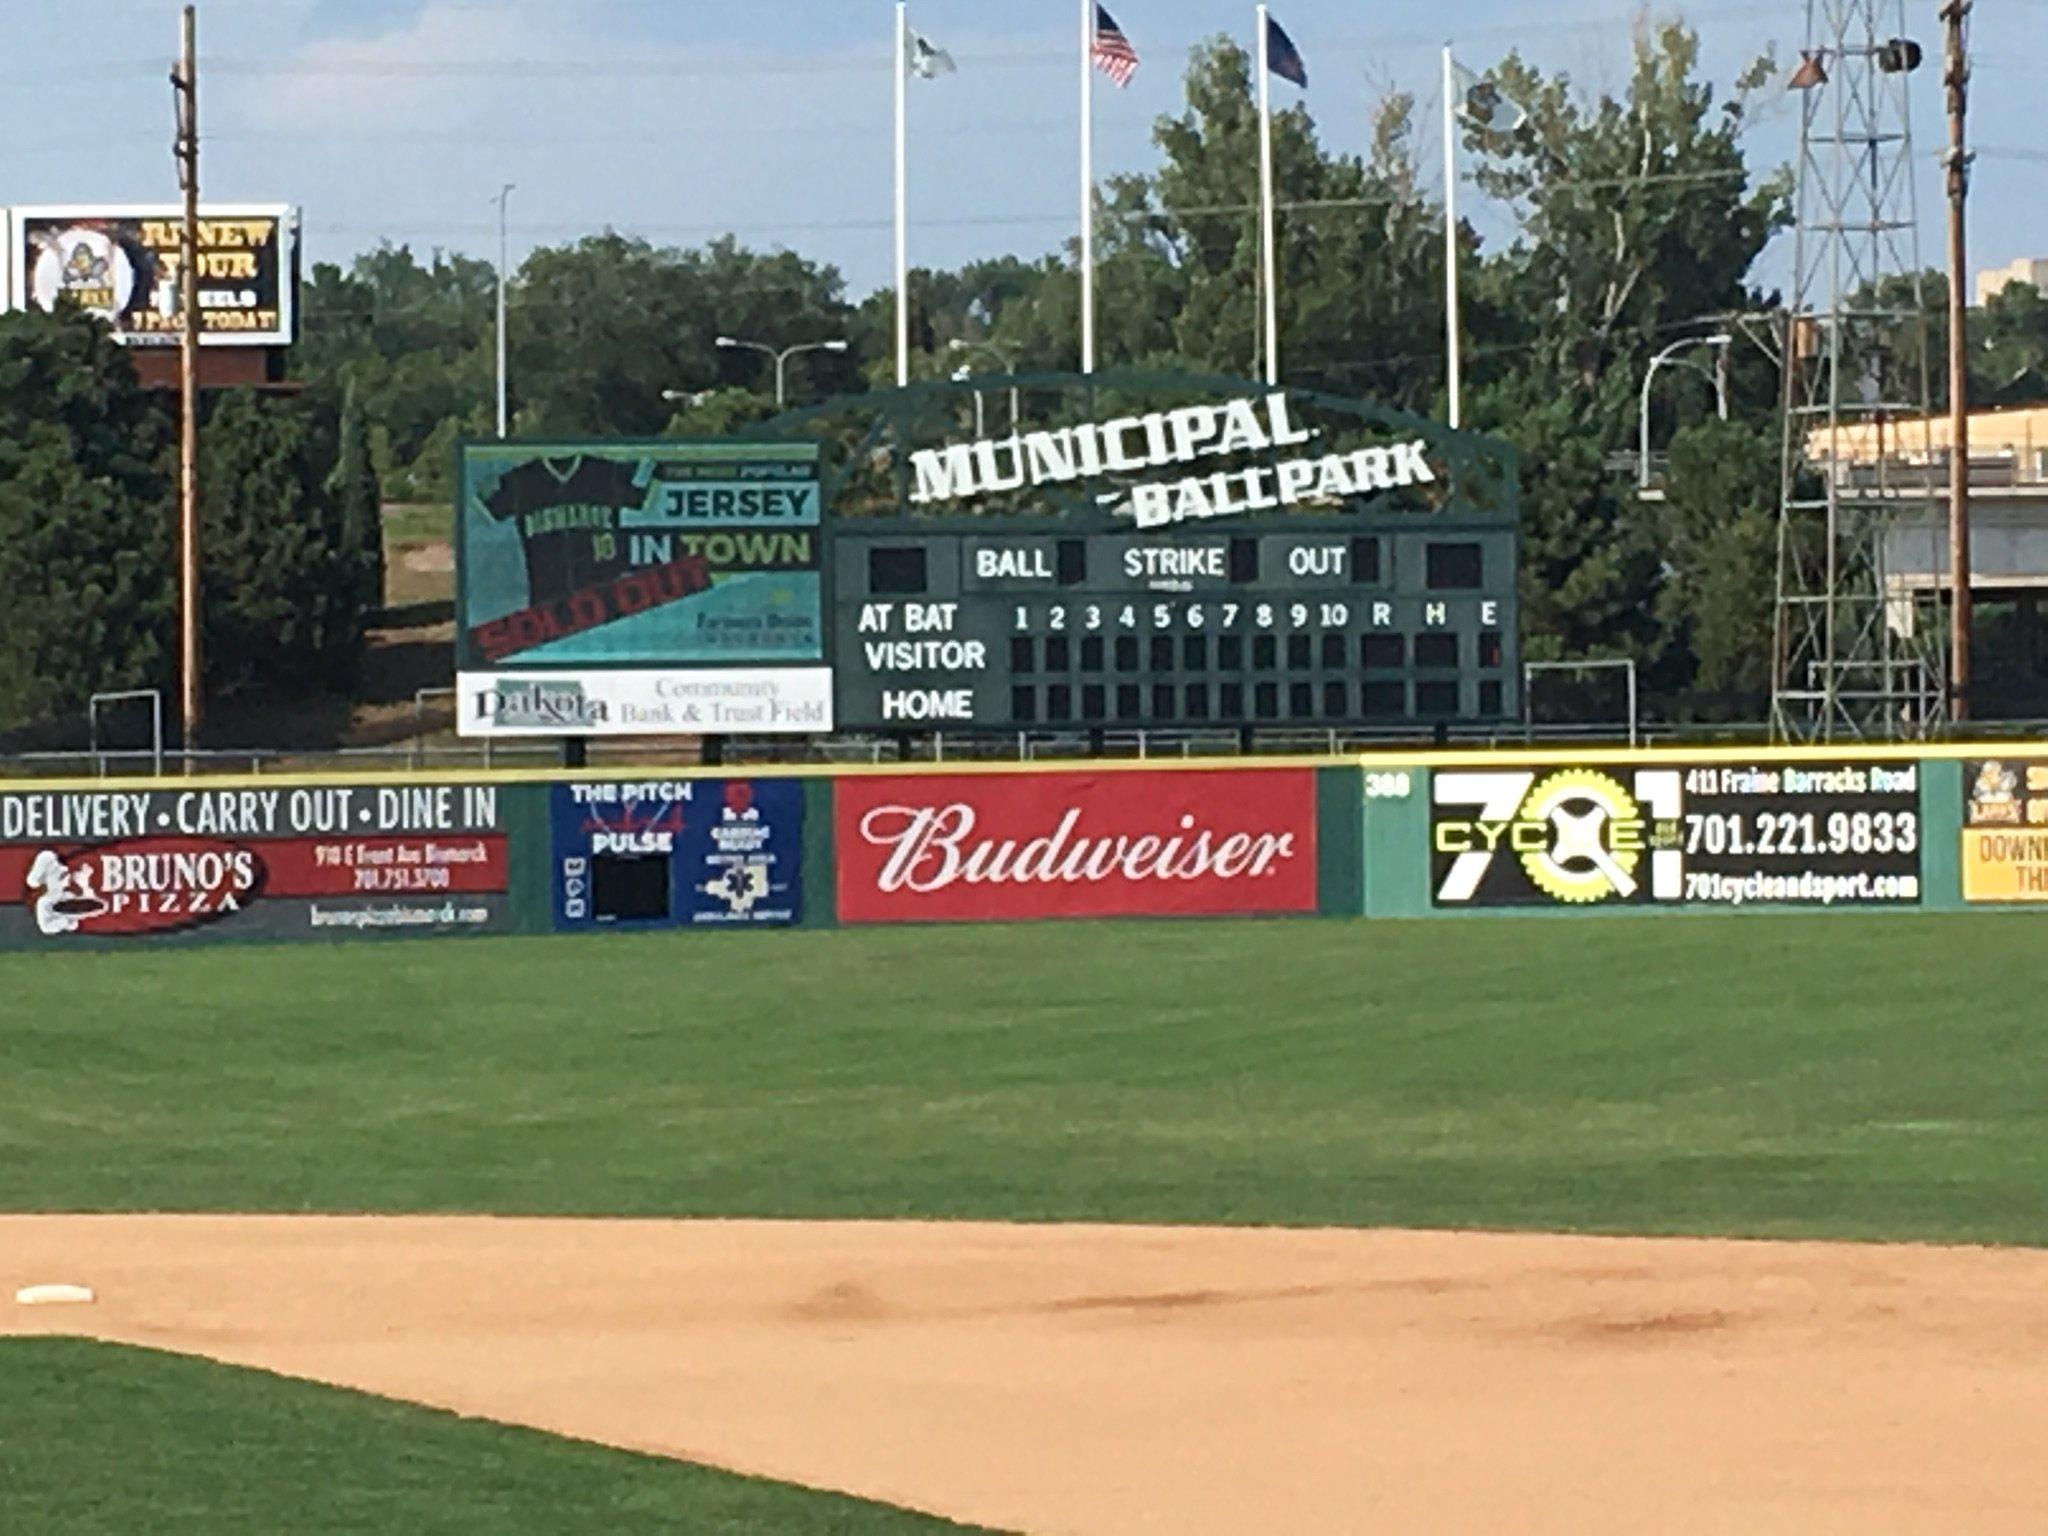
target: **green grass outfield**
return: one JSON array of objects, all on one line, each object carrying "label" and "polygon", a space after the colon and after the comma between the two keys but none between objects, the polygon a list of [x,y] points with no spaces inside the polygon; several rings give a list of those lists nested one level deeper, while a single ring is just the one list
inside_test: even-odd
[{"label": "green grass outfield", "polygon": [[12,1536],[598,1536],[936,1536],[965,1528],[868,1504],[699,1469],[177,1357],[68,1341],[0,1342],[0,1530]]},{"label": "green grass outfield", "polygon": [[1456,1226],[2048,1242],[2048,1053],[2041,1050],[2042,929],[2017,918],[1669,917],[1579,921],[1185,923],[664,936],[17,956],[0,963],[0,1208],[15,1210],[439,1211]]}]

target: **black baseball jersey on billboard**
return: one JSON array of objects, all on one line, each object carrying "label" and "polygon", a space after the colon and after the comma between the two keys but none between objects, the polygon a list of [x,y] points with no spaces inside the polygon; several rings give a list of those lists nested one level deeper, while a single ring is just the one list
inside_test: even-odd
[{"label": "black baseball jersey on billboard", "polygon": [[632,568],[618,530],[619,512],[644,505],[649,483],[640,477],[646,466],[623,460],[580,455],[565,459],[538,459],[509,472],[483,503],[494,519],[515,523],[521,539],[532,604],[546,603],[626,575]]}]

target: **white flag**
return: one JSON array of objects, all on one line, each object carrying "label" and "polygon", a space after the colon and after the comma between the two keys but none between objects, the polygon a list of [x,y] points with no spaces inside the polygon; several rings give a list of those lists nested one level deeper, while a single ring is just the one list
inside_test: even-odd
[{"label": "white flag", "polygon": [[957,67],[949,53],[913,30],[908,34],[907,67],[911,73],[922,79],[931,80],[942,74],[957,73]]},{"label": "white flag", "polygon": [[1459,117],[1483,130],[1512,133],[1528,123],[1528,114],[1522,107],[1506,98],[1493,78],[1480,76],[1452,61],[1458,92],[1456,111]]}]

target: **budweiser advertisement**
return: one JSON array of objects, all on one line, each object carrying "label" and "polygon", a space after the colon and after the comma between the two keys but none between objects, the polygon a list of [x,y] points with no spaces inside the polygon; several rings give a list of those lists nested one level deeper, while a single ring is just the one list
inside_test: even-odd
[{"label": "budweiser advertisement", "polygon": [[1175,916],[1313,913],[1318,903],[1315,776],[1312,769],[1039,773],[842,779],[835,787],[838,902],[841,920],[851,923],[994,921],[1105,916]]}]

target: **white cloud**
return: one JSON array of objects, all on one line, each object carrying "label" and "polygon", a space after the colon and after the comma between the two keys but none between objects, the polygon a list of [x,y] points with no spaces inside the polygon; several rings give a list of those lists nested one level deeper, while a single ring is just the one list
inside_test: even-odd
[{"label": "white cloud", "polygon": [[546,13],[538,10],[491,10],[458,4],[429,4],[409,22],[374,37],[328,39],[308,44],[280,62],[243,61],[253,78],[243,100],[249,125],[283,132],[382,133],[407,129],[451,129],[474,120],[512,90],[499,66],[560,54],[574,39],[544,24]]}]

